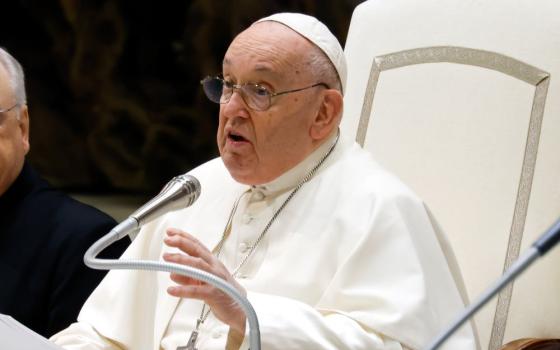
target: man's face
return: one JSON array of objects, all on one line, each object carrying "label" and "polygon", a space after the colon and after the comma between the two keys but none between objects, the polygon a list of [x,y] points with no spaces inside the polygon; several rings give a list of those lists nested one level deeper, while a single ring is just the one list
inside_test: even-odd
[{"label": "man's face", "polygon": [[[235,90],[229,102],[220,106],[217,140],[220,154],[227,168],[234,179],[241,183],[255,185],[269,182],[299,163],[319,145],[310,135],[310,127],[319,109],[321,88],[313,88],[298,92],[273,97],[271,107],[265,111],[256,111],[249,108],[239,90]],[[262,22],[251,27],[235,38],[225,55],[223,63],[223,79],[235,84],[256,83],[266,87],[273,93],[305,87],[317,83],[305,66],[305,54],[312,46],[308,41],[283,25],[273,22]]]},{"label": "man's face", "polygon": [[[28,119],[26,106],[22,107],[18,106],[9,112],[0,113],[0,196],[8,189],[20,172],[24,162],[24,158],[29,149],[28,134]],[[0,63],[0,109],[12,107],[16,101],[12,88],[9,81],[9,77],[4,67]],[[18,121],[17,114],[21,110],[21,116]]]}]

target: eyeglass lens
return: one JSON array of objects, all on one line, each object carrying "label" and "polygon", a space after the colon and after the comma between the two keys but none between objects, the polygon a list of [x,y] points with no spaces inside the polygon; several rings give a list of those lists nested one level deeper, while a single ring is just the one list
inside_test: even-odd
[{"label": "eyeglass lens", "polygon": [[228,82],[224,82],[221,78],[208,78],[203,81],[203,88],[208,98],[213,102],[223,104],[229,102],[234,90],[235,89],[239,89],[244,100],[250,108],[257,110],[266,110],[270,105],[270,94],[267,90],[260,86],[255,84],[245,84],[238,86]]}]

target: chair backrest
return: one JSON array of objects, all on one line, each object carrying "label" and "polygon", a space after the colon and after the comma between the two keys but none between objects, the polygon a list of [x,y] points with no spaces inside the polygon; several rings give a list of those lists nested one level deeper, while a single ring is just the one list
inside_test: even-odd
[{"label": "chair backrest", "polygon": [[[554,0],[421,0],[370,0],[358,6],[353,14],[345,49],[348,61],[348,76],[342,132],[351,134],[387,168],[396,174],[422,197],[447,235],[463,275],[469,298],[474,300],[497,279],[560,214],[560,1]],[[483,349],[496,349],[511,340],[526,337],[560,337],[560,248],[556,248],[535,264],[479,312],[475,318]]]}]

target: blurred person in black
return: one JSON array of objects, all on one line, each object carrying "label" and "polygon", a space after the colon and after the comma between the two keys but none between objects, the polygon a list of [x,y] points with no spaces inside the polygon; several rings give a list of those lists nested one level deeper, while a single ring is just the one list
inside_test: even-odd
[{"label": "blurred person in black", "polygon": [[[48,183],[42,179],[24,158],[30,149],[29,138],[29,118],[24,81],[24,75],[20,64],[4,49],[0,48],[0,276],[0,313],[9,315],[41,335],[48,337],[74,322],[83,303],[105,275],[105,271],[92,270],[84,265],[83,256],[88,247],[117,224],[112,218],[98,210],[74,200],[67,195],[50,187]],[[106,254],[107,257],[118,257],[128,245],[127,239],[112,246]]]}]

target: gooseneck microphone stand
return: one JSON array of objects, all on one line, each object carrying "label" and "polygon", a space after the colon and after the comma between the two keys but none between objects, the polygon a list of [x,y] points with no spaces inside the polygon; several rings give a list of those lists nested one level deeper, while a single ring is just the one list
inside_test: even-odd
[{"label": "gooseneck microphone stand", "polygon": [[500,278],[473,303],[463,311],[451,326],[445,330],[429,345],[424,349],[429,350],[435,350],[440,346],[461,326],[494,296],[510,282],[520,274],[538,258],[543,256],[556,244],[560,241],[560,218],[536,241],[532,245],[529,250],[513,263]]},{"label": "gooseneck microphone stand", "polygon": [[186,175],[172,179],[164,188],[160,194],[140,208],[127,219],[115,227],[106,235],[93,244],[86,252],[84,256],[84,261],[87,266],[94,269],[106,270],[117,269],[158,271],[175,273],[196,279],[207,283],[219,289],[237,302],[245,312],[249,326],[250,349],[257,350],[261,349],[260,334],[257,315],[249,301],[227,282],[221,278],[202,270],[180,264],[154,261],[132,260],[98,259],[97,255],[111,244],[136,231],[145,223],[166,212],[191,205],[198,197],[200,193],[200,185],[194,177]]}]

